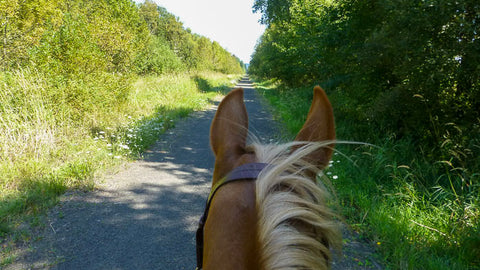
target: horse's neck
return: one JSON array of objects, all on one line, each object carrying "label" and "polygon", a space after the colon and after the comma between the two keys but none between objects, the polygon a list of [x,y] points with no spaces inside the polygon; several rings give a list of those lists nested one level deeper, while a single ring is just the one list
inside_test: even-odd
[{"label": "horse's neck", "polygon": [[239,181],[223,186],[215,196],[212,202],[205,228],[205,244],[204,269],[208,270],[215,269],[259,269],[258,260],[257,216],[255,200],[255,183],[250,181]]}]

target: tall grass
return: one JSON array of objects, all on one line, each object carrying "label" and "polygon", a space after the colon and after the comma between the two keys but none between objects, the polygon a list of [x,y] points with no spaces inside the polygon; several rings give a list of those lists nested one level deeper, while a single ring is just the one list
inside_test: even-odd
[{"label": "tall grass", "polygon": [[[156,76],[138,77],[109,74],[101,74],[96,77],[65,80],[49,77],[34,70],[26,69],[13,72],[0,72],[0,238],[5,237],[9,233],[16,230],[29,214],[41,212],[56,201],[58,195],[70,188],[90,189],[95,186],[95,179],[107,169],[132,158],[136,158],[157,139],[158,135],[174,125],[177,118],[184,116],[193,111],[205,108],[214,97],[232,86],[239,76],[228,76],[215,73],[175,74]],[[199,89],[198,78],[209,82]]]},{"label": "tall grass", "polygon": [[[326,174],[330,176],[347,221],[351,228],[359,232],[382,252],[389,267],[396,269],[478,269],[480,262],[480,173],[478,160],[469,163],[477,165],[467,167],[455,166],[451,160],[434,160],[412,140],[407,137],[399,139],[370,130],[366,127],[356,128],[361,124],[345,118],[341,114],[336,118],[337,138],[341,140],[360,141],[365,135],[358,132],[367,132],[372,141],[365,141],[376,146],[366,146],[336,145],[340,154],[336,154]],[[301,127],[308,111],[312,94],[312,88],[288,89],[271,82],[262,82],[257,84],[257,89],[262,92],[276,109],[279,118],[286,122],[290,135],[296,134]],[[335,93],[329,94],[334,110],[338,112],[342,102],[341,96]]]}]

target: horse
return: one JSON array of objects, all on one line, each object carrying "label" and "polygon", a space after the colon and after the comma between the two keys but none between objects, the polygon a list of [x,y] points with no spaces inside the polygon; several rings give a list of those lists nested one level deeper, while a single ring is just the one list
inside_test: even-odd
[{"label": "horse", "polygon": [[332,106],[322,88],[315,86],[313,100],[305,122],[294,141],[283,144],[271,144],[263,145],[258,142],[248,143],[248,115],[243,99],[243,88],[233,89],[220,103],[210,128],[210,144],[215,157],[215,161],[211,191],[197,231],[197,269],[236,269],[240,270],[265,269],[330,269],[332,260],[332,249],[340,249],[342,240],[337,216],[328,204],[331,191],[318,177],[322,170],[328,165],[332,155],[335,142],[335,126]]}]

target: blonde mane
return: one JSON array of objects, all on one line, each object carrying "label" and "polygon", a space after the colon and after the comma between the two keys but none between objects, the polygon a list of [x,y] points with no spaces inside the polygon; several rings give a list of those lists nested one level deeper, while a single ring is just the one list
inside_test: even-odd
[{"label": "blonde mane", "polygon": [[322,147],[327,147],[333,142],[317,143],[294,142],[281,145],[266,145],[254,144],[250,147],[255,153],[259,162],[272,164],[261,172],[256,182],[256,201],[259,219],[258,228],[258,238],[260,245],[260,260],[264,269],[329,269],[332,259],[332,254],[330,248],[341,249],[341,233],[334,214],[327,203],[331,197],[329,191],[322,182],[316,183],[311,179],[311,175],[318,175],[321,170],[304,160],[307,155]]}]

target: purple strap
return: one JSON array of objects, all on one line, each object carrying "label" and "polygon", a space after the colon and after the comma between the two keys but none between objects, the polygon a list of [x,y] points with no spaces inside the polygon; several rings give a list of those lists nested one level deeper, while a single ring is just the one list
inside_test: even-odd
[{"label": "purple strap", "polygon": [[263,169],[269,165],[270,164],[264,163],[247,163],[236,168],[227,176],[227,180],[226,181],[238,180],[243,179],[257,179],[259,174]]},{"label": "purple strap", "polygon": [[210,194],[208,200],[209,203],[216,191],[223,185],[230,182],[240,180],[257,180],[258,176],[263,169],[270,164],[264,163],[248,163],[235,168],[231,171],[225,178],[221,179],[213,186]]}]

